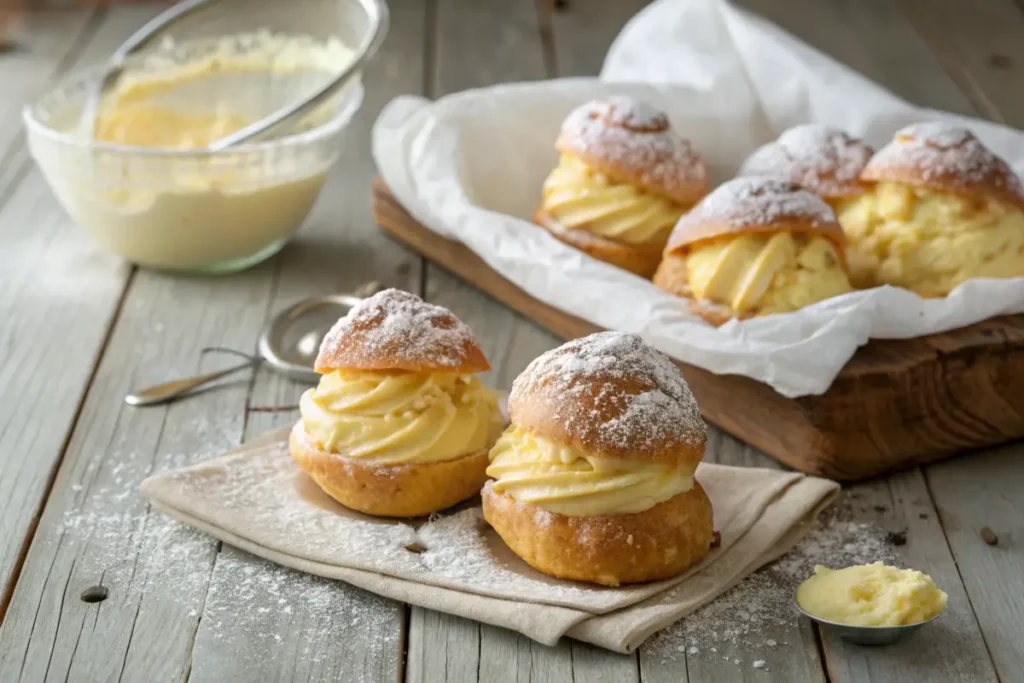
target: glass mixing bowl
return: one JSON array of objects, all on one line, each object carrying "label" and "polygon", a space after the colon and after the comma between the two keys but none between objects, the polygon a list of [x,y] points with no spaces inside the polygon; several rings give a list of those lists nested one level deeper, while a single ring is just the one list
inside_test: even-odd
[{"label": "glass mixing bowl", "polygon": [[[82,135],[81,114],[104,68],[85,72],[48,93],[23,112],[30,152],[59,200],[71,217],[105,248],[138,265],[167,270],[198,272],[229,272],[248,267],[278,251],[301,226],[323,186],[329,168],[340,155],[345,129],[363,100],[362,84],[356,79],[276,136],[240,144],[221,151],[179,147],[160,138],[169,128],[159,115],[149,124],[146,109],[141,110],[143,134],[150,124],[158,141],[144,144],[131,137]],[[295,10],[278,18],[223,10],[223,17],[203,15],[198,38],[166,40],[157,47],[130,57],[119,86],[103,100],[118,96],[135,107],[143,100],[161,111],[173,111],[175,116],[234,116],[252,123],[318,88],[347,66],[366,24],[352,20],[355,11],[333,15],[345,31],[327,30],[324,21],[298,20]],[[285,19],[291,23],[283,34],[261,29],[228,35],[218,32],[224,20],[238,28],[240,15],[256,26],[280,26]],[[335,12],[347,6],[357,8],[361,0],[335,0],[323,6]],[[166,87],[164,73],[189,73],[188,77]],[[253,3],[279,13],[280,2]],[[125,84],[144,83],[137,91],[120,88]],[[306,32],[304,24],[319,27]]]}]

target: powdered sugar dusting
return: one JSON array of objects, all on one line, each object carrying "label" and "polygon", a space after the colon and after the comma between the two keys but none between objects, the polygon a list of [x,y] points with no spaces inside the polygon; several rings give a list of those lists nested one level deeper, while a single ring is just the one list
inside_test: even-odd
[{"label": "powdered sugar dusting", "polygon": [[887,542],[885,530],[876,525],[851,520],[850,506],[844,501],[824,512],[807,536],[782,558],[744,579],[734,588],[688,617],[657,634],[644,644],[645,654],[666,659],[679,659],[683,652],[703,657],[731,657],[726,653],[742,652],[748,655],[757,653],[764,666],[770,667],[776,650],[790,647],[803,648],[803,644],[795,641],[799,636],[799,616],[793,604],[793,596],[797,586],[812,574],[814,566],[819,564],[835,568],[880,561],[893,565],[901,564],[894,548]]},{"label": "powdered sugar dusting", "polygon": [[510,394],[511,419],[516,422],[516,402],[544,400],[569,433],[578,435],[584,443],[593,442],[597,447],[610,450],[633,449],[657,449],[668,445],[700,445],[706,441],[706,430],[695,400],[677,368],[668,357],[645,343],[636,335],[613,332],[603,332],[569,342],[536,358],[515,381]]},{"label": "powdered sugar dusting", "polygon": [[422,366],[426,361],[441,368],[456,368],[467,362],[478,345],[471,329],[445,308],[428,303],[413,294],[395,289],[387,289],[361,302],[336,323],[324,338],[317,361],[317,368],[348,367],[382,369],[382,359],[386,359],[387,368],[412,369]]},{"label": "powdered sugar dusting", "polygon": [[627,97],[617,96],[605,100],[588,102],[573,110],[563,122],[557,147],[562,151],[578,155],[589,163],[604,160],[628,170],[622,172],[640,177],[647,188],[658,190],[678,201],[693,201],[703,194],[706,177],[706,170],[703,160],[690,143],[672,130],[666,115],[648,104]]},{"label": "powdered sugar dusting", "polygon": [[729,181],[718,187],[680,220],[676,230],[677,235],[690,228],[712,221],[722,221],[733,227],[764,226],[788,219],[802,219],[814,226],[833,225],[836,220],[834,212],[821,198],[791,183],[763,177],[740,177]]},{"label": "powdered sugar dusting", "polygon": [[761,147],[748,157],[741,167],[739,174],[745,176],[765,176],[797,184],[814,193],[825,197],[840,196],[857,193],[861,190],[859,176],[873,154],[871,147],[837,129],[819,124],[805,124],[789,128],[776,140]]},{"label": "powdered sugar dusting", "polygon": [[986,147],[968,129],[941,122],[926,122],[912,125],[898,131],[893,140],[876,154],[867,167],[868,177],[876,176],[884,179],[888,171],[904,169],[915,171],[926,185],[932,182],[985,192],[995,191],[1018,203],[1024,202],[1024,189],[1019,178],[1005,162]]}]

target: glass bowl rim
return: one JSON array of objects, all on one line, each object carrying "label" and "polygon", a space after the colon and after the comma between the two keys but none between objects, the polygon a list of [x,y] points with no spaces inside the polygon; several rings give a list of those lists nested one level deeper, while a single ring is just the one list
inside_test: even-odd
[{"label": "glass bowl rim", "polygon": [[22,120],[31,137],[36,136],[56,144],[92,152],[105,152],[126,157],[193,159],[224,157],[249,153],[262,153],[287,147],[305,146],[319,142],[344,128],[351,120],[361,106],[364,96],[362,73],[358,73],[349,92],[344,94],[339,110],[327,121],[311,129],[266,140],[241,143],[223,150],[195,149],[179,149],[167,147],[144,147],[97,141],[93,139],[84,140],[74,133],[62,132],[44,123],[35,113],[41,104],[62,92],[83,84],[103,73],[106,67],[101,64],[71,74],[35,100],[22,108]]}]

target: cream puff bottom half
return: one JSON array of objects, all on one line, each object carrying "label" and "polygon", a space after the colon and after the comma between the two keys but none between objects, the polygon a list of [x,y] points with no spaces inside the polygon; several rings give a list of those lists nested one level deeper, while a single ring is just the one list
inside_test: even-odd
[{"label": "cream puff bottom half", "polygon": [[573,517],[551,512],[534,505],[522,503],[507,494],[495,492],[489,481],[482,491],[484,517],[516,555],[541,572],[560,578],[589,582],[611,586],[669,578],[680,573],[703,559],[710,550],[713,534],[712,504],[700,484],[695,482],[693,488],[640,513],[610,516]]},{"label": "cream puff bottom half", "polygon": [[425,515],[450,507],[477,494],[486,480],[486,469],[489,462],[487,450],[452,460],[418,464],[408,464],[384,466],[365,463],[325,451],[307,437],[300,421],[290,434],[289,447],[292,456],[299,465],[327,494],[346,507],[371,515],[390,517],[413,517]]}]

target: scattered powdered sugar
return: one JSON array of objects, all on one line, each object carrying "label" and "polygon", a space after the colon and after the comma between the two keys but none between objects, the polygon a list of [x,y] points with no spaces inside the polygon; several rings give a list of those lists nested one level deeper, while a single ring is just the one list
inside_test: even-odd
[{"label": "scattered powdered sugar", "polygon": [[899,559],[887,537],[886,531],[877,525],[852,521],[848,502],[842,499],[824,513],[809,533],[786,555],[743,580],[735,587],[693,614],[652,637],[643,646],[646,653],[665,659],[678,659],[681,652],[696,654],[690,651],[717,653],[720,648],[728,652],[738,649],[748,652],[763,652],[766,659],[758,659],[753,664],[770,661],[773,649],[779,646],[803,646],[786,638],[797,639],[799,615],[793,603],[795,588],[813,573],[814,566],[818,564],[836,568],[879,561],[898,566]]},{"label": "scattered powdered sugar", "polygon": [[694,201],[703,194],[707,175],[704,161],[689,142],[673,131],[665,114],[645,103],[623,96],[616,96],[608,99],[588,102],[576,108],[564,120],[556,146],[561,151],[579,156],[586,162],[599,164],[605,172],[616,171],[639,179],[642,184],[680,202]]},{"label": "scattered powdered sugar", "polygon": [[738,174],[742,176],[765,176],[797,184],[813,193],[827,197],[845,195],[860,192],[859,176],[873,154],[872,147],[840,130],[819,124],[804,124],[787,129],[778,139],[759,148],[746,159]]},{"label": "scattered powdered sugar", "polygon": [[876,154],[866,168],[866,176],[872,179],[887,179],[892,171],[909,170],[918,174],[925,184],[933,182],[982,191],[995,191],[1018,203],[1024,202],[1024,189],[1019,178],[1005,162],[986,147],[968,129],[942,122],[925,122],[906,127],[897,132],[893,140]]},{"label": "scattered powdered sugar", "polygon": [[[341,367],[375,369],[419,369],[428,363],[443,368],[458,368],[480,355],[478,344],[470,328],[445,308],[425,302],[416,295],[396,289],[387,289],[361,301],[333,326],[322,342],[316,364],[318,368],[328,369]],[[382,360],[388,364],[382,367]]]},{"label": "scattered powdered sugar", "polygon": [[[221,656],[242,659],[243,668],[260,680],[307,678],[303,670],[309,668],[325,678],[356,682],[378,680],[379,671],[360,671],[352,660],[352,649],[339,646],[340,639],[359,633],[360,642],[372,643],[383,652],[399,645],[401,612],[399,604],[338,582],[287,568],[226,548],[217,558],[217,572],[220,580],[211,585],[195,649],[204,659]],[[330,673],[323,671],[332,665],[344,668]],[[297,653],[289,657],[282,657],[282,650]],[[276,675],[270,673],[282,667],[288,667]],[[360,662],[364,656],[357,653],[355,660]]]},{"label": "scattered powdered sugar", "polygon": [[647,344],[637,335],[614,332],[601,332],[569,342],[536,358],[514,382],[510,395],[511,419],[516,421],[516,403],[542,401],[567,431],[597,450],[653,449],[670,445],[698,445],[706,441],[706,430],[695,400],[678,369],[668,357]]},{"label": "scattered powdered sugar", "polygon": [[808,222],[813,226],[834,225],[836,220],[833,210],[819,197],[790,182],[755,176],[735,178],[721,185],[683,216],[674,232],[675,242],[684,242],[689,229],[700,228],[706,223],[720,221],[732,227],[743,227],[764,226],[788,219],[800,219]]}]

